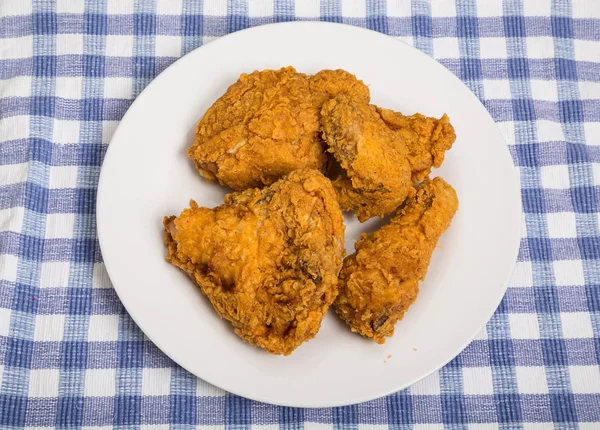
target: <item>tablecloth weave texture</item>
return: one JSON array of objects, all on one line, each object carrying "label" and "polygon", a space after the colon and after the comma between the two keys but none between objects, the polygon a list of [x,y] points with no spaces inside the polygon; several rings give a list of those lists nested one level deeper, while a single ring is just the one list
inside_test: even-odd
[{"label": "tablecloth weave texture", "polygon": [[[235,429],[281,426],[286,429],[365,428],[423,429],[562,428],[599,429],[600,417],[600,1],[435,1],[251,1],[197,0],[150,1],[0,0],[0,428],[44,427],[171,428],[202,426]],[[100,166],[115,128],[134,98],[157,75],[180,56],[219,36],[251,26],[297,19],[327,20],[366,27],[396,37],[431,55],[463,80],[485,105],[500,127],[521,176],[523,209],[523,236],[518,260],[506,296],[484,331],[455,360],[428,378],[395,395],[358,405],[328,409],[281,408],[254,402],[220,391],[179,368],[146,339],[123,309],[105,271],[96,236],[95,197]]]}]

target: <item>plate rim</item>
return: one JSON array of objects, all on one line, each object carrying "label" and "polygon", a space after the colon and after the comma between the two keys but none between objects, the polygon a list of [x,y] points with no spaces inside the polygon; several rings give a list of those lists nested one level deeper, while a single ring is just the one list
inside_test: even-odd
[{"label": "plate rim", "polygon": [[514,162],[505,139],[496,122],[482,102],[460,78],[436,60],[408,43],[380,32],[362,27],[341,23],[322,21],[290,21],[286,22],[264,24],[229,33],[198,47],[177,59],[155,77],[135,98],[119,122],[106,151],[101,167],[97,189],[96,212],[95,216],[97,229],[98,241],[104,265],[112,286],[129,316],[149,340],[153,343],[172,361],[196,377],[227,392],[255,401],[280,406],[310,408],[326,408],[353,405],[381,398],[398,392],[429,376],[446,365],[460,354],[486,325],[495,313],[506,293],[510,279],[518,260],[523,227],[520,222],[515,230],[511,267],[501,284],[502,290],[494,304],[494,310],[482,324],[468,336],[466,341],[455,351],[449,359],[424,374],[411,378],[409,382],[392,389],[388,389],[376,395],[366,395],[349,403],[345,401],[332,401],[325,404],[278,402],[248,393],[239,391],[234,387],[214,382],[210,374],[199,376],[187,367],[179,363],[163,346],[162,341],[143,329],[143,325],[124,302],[111,274],[111,266],[104,257],[105,230],[101,215],[101,207],[108,206],[106,192],[102,192],[104,183],[103,179],[108,175],[105,166],[115,152],[113,142],[119,135],[123,124],[134,107],[143,103],[150,89],[156,86],[180,65],[184,58],[208,47],[216,48],[221,44],[235,38],[240,38],[260,28],[263,32],[265,27],[275,28],[286,27],[309,27],[350,28],[358,33],[375,34],[379,37],[395,41],[409,48],[443,73],[448,75],[467,90],[473,100],[483,108],[492,121],[497,132],[505,144],[505,157],[513,167],[510,177],[505,178],[507,184],[512,183],[515,210],[523,214],[520,177],[518,166]]}]

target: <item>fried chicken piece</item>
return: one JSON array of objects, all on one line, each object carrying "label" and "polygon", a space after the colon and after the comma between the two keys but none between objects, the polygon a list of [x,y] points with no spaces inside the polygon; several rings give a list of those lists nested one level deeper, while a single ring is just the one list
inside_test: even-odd
[{"label": "fried chicken piece", "polygon": [[217,182],[237,190],[269,185],[294,170],[305,167],[324,170],[327,160],[323,143],[319,135],[319,113],[314,105],[308,77],[291,67],[278,70],[264,70],[242,75],[207,111],[197,126],[195,141],[188,151],[188,155],[194,162],[201,175],[211,182]]},{"label": "fried chicken piece", "polygon": [[456,136],[446,114],[439,120],[418,114],[408,116],[372,105],[359,98],[340,95],[326,102],[321,111],[321,125],[324,139],[346,174],[339,177],[334,182],[342,208],[347,211],[355,210],[359,220],[363,222],[374,216],[383,216],[394,211],[412,192],[412,185],[421,181],[429,175],[432,167],[438,167],[442,164],[445,153],[454,143]]},{"label": "fried chicken piece", "polygon": [[339,95],[324,103],[321,113],[321,124],[324,138],[334,156],[347,174],[334,181],[342,209],[346,211],[355,210],[359,220],[363,222],[374,216],[383,216],[394,211],[404,200],[414,192],[407,147],[397,132],[391,130],[381,118],[375,106],[370,105],[363,100],[344,95]]},{"label": "fried chicken piece", "polygon": [[271,353],[288,355],[303,342],[315,336],[328,309],[337,295],[337,277],[344,254],[344,232],[343,217],[330,181],[317,170],[305,169],[295,171],[268,187],[227,194],[223,205],[213,209],[200,207],[194,202],[178,216],[164,217],[165,241],[168,250],[167,261],[183,270],[201,288],[219,315],[232,323],[237,334],[246,341]]},{"label": "fried chicken piece", "polygon": [[442,179],[438,177],[432,180],[426,179],[417,188],[416,195],[408,200],[389,223],[371,235],[363,234],[355,245],[356,252],[345,259],[339,278],[339,295],[334,304],[334,308],[339,317],[349,325],[352,331],[381,344],[385,342],[385,336],[393,336],[395,323],[401,319],[418,294],[418,283],[425,278],[432,254],[440,236],[448,227],[458,207],[457,195],[453,188]]},{"label": "fried chicken piece", "polygon": [[456,138],[455,132],[446,113],[439,120],[431,117],[427,117],[418,113],[411,116],[406,116],[388,109],[378,108],[379,113],[384,122],[392,129],[398,131],[409,149],[409,161],[411,165],[413,183],[420,182],[428,176],[432,167],[439,168],[444,160],[445,152],[451,148]]},{"label": "fried chicken piece", "polygon": [[310,77],[310,88],[315,106],[319,111],[325,102],[334,96],[342,94],[354,97],[366,103],[370,103],[370,90],[362,81],[357,79],[356,76],[342,69],[335,70],[323,70]]}]

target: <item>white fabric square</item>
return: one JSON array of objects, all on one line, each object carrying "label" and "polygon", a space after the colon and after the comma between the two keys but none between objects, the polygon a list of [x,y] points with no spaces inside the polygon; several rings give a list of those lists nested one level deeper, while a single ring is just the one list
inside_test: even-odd
[{"label": "white fabric square", "polygon": [[102,124],[102,143],[107,144],[109,144],[119,123],[118,121],[104,121]]},{"label": "white fabric square", "polygon": [[84,34],[56,34],[56,55],[81,55],[84,50]]},{"label": "white fabric square", "polygon": [[467,395],[479,395],[494,394],[493,383],[491,368],[487,367],[465,367],[462,369],[463,377],[463,383],[464,393]]},{"label": "white fabric square", "polygon": [[[0,165],[0,184],[3,186],[22,183],[27,181],[28,171],[28,163],[20,163],[18,164],[14,164]],[[0,228],[2,228],[2,224],[0,224]]]},{"label": "white fabric square", "polygon": [[83,77],[57,77],[56,79],[55,96],[63,98],[72,99],[82,99],[83,81]]},{"label": "white fabric square", "polygon": [[552,11],[551,4],[551,0],[537,0],[533,1],[523,1],[523,12],[525,16],[541,16],[546,17],[551,16]]},{"label": "white fabric square", "polygon": [[250,426],[250,430],[280,430],[280,426],[277,424],[251,424]]},{"label": "white fabric square", "polygon": [[[171,426],[168,424],[143,424],[140,426],[140,430],[170,430]],[[203,425],[202,428],[204,430],[214,430],[210,428],[213,427],[213,426],[207,426]],[[96,427],[92,428],[94,429],[90,428],[90,430],[95,430],[98,428]],[[219,427],[222,428],[222,426]],[[110,428],[113,429],[113,427]],[[213,429],[216,430],[218,429]]]},{"label": "white fabric square", "polygon": [[33,36],[22,36],[24,37],[10,38],[6,38],[2,39],[2,48],[0,51],[0,58],[5,59],[13,59],[28,58],[33,56]]},{"label": "white fabric square", "polygon": [[[504,121],[496,123],[498,128],[502,134],[508,145],[515,145],[515,128],[514,121]],[[502,93],[506,92],[503,89]]]},{"label": "white fabric square", "polygon": [[130,0],[126,1],[124,0],[107,0],[106,14],[134,14],[134,2]]},{"label": "white fabric square", "polygon": [[34,339],[36,341],[54,341],[59,342],[63,340],[64,333],[65,315],[57,314],[53,315],[37,315],[35,324]]},{"label": "white fabric square", "polygon": [[479,39],[480,47],[480,56],[482,59],[497,58],[505,59],[507,55],[506,39],[503,37],[483,37]]},{"label": "white fabric square", "polygon": [[366,4],[365,0],[354,0],[350,1],[342,2],[341,7],[342,5],[342,16],[346,18],[346,17],[351,18],[366,18]]},{"label": "white fabric square", "polygon": [[156,3],[156,11],[157,15],[175,15],[180,16],[182,12],[182,0],[161,0]]},{"label": "white fabric square", "polygon": [[[412,428],[414,430],[444,430],[444,425],[439,423],[434,423],[436,424],[414,424]],[[385,426],[386,430],[390,428],[390,426]],[[369,426],[370,429],[373,426]]]},{"label": "white fabric square", "polygon": [[113,77],[109,78],[106,78],[104,84],[104,97],[109,98],[130,99],[132,96],[133,82],[131,78],[117,77]]},{"label": "white fabric square", "polygon": [[110,397],[115,396],[116,392],[115,387],[116,373],[116,369],[88,369],[85,371],[84,394],[85,397],[91,396],[102,397]]},{"label": "white fabric square", "polygon": [[203,14],[206,16],[226,16],[227,14],[228,3],[227,0],[212,0],[210,1],[205,1],[204,4]]},{"label": "white fabric square", "polygon": [[545,368],[541,366],[529,366],[525,367],[517,366],[515,369],[518,389],[520,394],[548,394],[548,387]]},{"label": "white fabric square", "polygon": [[596,366],[569,366],[569,372],[572,390],[574,394],[597,394],[600,388],[600,367]]},{"label": "white fabric square", "polygon": [[53,130],[53,142],[59,144],[69,144],[78,143],[80,139],[80,121],[55,120]]},{"label": "white fabric square", "polygon": [[587,40],[573,39],[575,58],[575,60],[580,61],[599,63],[600,61],[600,42],[593,40],[594,41]]},{"label": "white fabric square", "polygon": [[118,57],[122,56],[129,57],[133,56],[133,35],[106,35],[105,56],[114,56]]},{"label": "white fabric square", "polygon": [[[2,278],[10,282],[16,282],[18,265],[18,257],[13,255],[5,254],[0,254],[0,271],[2,274]],[[20,231],[20,227],[18,230],[9,230],[12,231]],[[0,211],[1,216],[2,211]],[[20,209],[23,211],[23,208]]]},{"label": "white fabric square", "polygon": [[14,116],[5,118],[0,120],[0,136],[2,136],[2,140],[5,141],[26,138],[29,136],[29,115],[23,115],[21,116]]},{"label": "white fabric square", "polygon": [[586,144],[589,145],[600,146],[600,122],[585,122],[583,124],[586,140]]},{"label": "white fabric square", "polygon": [[[6,338],[9,334],[10,330],[11,309],[4,308],[0,308],[0,336],[5,336]],[[2,266],[0,263],[0,268],[2,268]]]},{"label": "white fabric square", "polygon": [[539,37],[525,37],[526,47],[526,56],[531,59],[536,58],[554,58],[554,45],[553,38],[549,36],[543,36]]},{"label": "white fabric square", "polygon": [[532,79],[530,82],[532,97],[535,100],[543,100],[547,101],[558,102],[558,90],[556,81],[550,80],[538,80]]},{"label": "white fabric square", "polygon": [[572,5],[571,8],[573,18],[586,18],[588,19],[593,18],[600,19],[600,3],[596,1],[582,0],[571,0]]},{"label": "white fabric square", "polygon": [[213,397],[222,396],[226,395],[226,392],[220,388],[216,387],[201,379],[197,377],[196,386],[196,396],[202,396]]},{"label": "white fabric square", "polygon": [[[358,427],[358,430],[389,430],[389,426],[385,424],[367,424],[359,423],[357,427]],[[418,424],[414,424],[413,430],[415,430],[416,429]]]},{"label": "white fabric square", "polygon": [[[455,1],[435,0],[431,2],[431,14],[432,18],[439,17],[456,17],[457,14],[456,11]],[[411,2],[402,2],[410,5]],[[411,16],[410,12],[408,16]]]},{"label": "white fabric square", "polygon": [[585,280],[584,276],[583,263],[581,260],[561,260],[559,261],[553,261],[553,266],[556,284],[558,286],[576,286],[585,285]]},{"label": "white fabric square", "polygon": [[596,185],[600,185],[600,163],[593,163],[592,166],[593,180],[593,184]]},{"label": "white fabric square", "polygon": [[60,369],[31,369],[29,376],[29,385],[28,396],[37,398],[42,397],[57,397],[59,391],[60,373]]},{"label": "white fabric square", "polygon": [[432,39],[433,49],[433,56],[436,58],[459,58],[460,54],[459,50],[458,39],[451,37],[437,37]]},{"label": "white fabric square", "polygon": [[475,336],[474,340],[486,340],[488,339],[488,335],[486,327],[484,325],[484,328],[480,330],[476,336]]},{"label": "white fabric square", "polygon": [[[543,422],[539,423],[522,423],[522,430],[556,430],[554,423],[548,422]],[[579,425],[579,430],[582,430],[581,425]]]},{"label": "white fabric square", "polygon": [[[320,0],[306,0],[304,1],[300,1],[294,2],[295,10],[295,16],[298,18],[320,18]],[[389,8],[388,13],[389,15]]]},{"label": "white fabric square", "polygon": [[92,288],[112,288],[112,285],[108,276],[107,272],[103,263],[96,263],[94,265],[92,281]]},{"label": "white fabric square", "polygon": [[[81,429],[84,430],[114,430],[114,427],[112,426],[82,426]],[[143,425],[139,428],[144,429],[146,429],[147,428]],[[156,426],[158,425],[150,425],[150,427]],[[35,428],[35,430],[39,430],[39,428]]]},{"label": "white fabric square", "polygon": [[333,424],[320,423],[312,422],[308,422],[304,423],[304,429],[307,430],[333,430]]},{"label": "white fabric square", "polygon": [[49,189],[66,188],[74,188],[77,186],[78,166],[54,166],[50,168],[49,181]]},{"label": "white fabric square", "polygon": [[594,334],[590,314],[587,312],[564,312],[560,314],[562,326],[563,338],[593,338]]},{"label": "white fabric square", "polygon": [[467,425],[467,429],[470,430],[498,430],[498,427],[499,428],[497,423],[471,423]]},{"label": "white fabric square", "polygon": [[553,166],[544,166],[540,168],[542,186],[545,188],[556,189],[567,189],[570,187],[570,183],[568,167],[567,165],[555,165]]},{"label": "white fabric square", "polygon": [[577,237],[576,226],[576,215],[572,212],[562,212],[558,213],[548,213],[546,216],[549,238],[573,238]]},{"label": "white fabric square", "polygon": [[253,17],[257,17],[274,16],[274,6],[273,2],[256,1],[250,0],[248,3],[248,15],[251,19]]},{"label": "white fabric square", "polygon": [[415,42],[414,37],[412,36],[396,36],[398,37],[394,37],[394,39],[398,40],[408,45],[413,46],[414,46]]},{"label": "white fabric square", "polygon": [[75,219],[75,214],[71,213],[67,214],[48,214],[46,219],[45,239],[67,238],[72,238],[74,229]]},{"label": "white fabric square", "polygon": [[144,368],[142,375],[142,396],[153,396],[170,395],[171,368]]},{"label": "white fabric square", "polygon": [[417,382],[410,387],[410,391],[411,395],[440,395],[440,387],[439,374],[436,370],[436,372]]},{"label": "white fabric square", "polygon": [[[386,13],[387,17],[408,17],[412,16],[412,12],[411,3],[406,1],[391,0],[387,0]],[[432,6],[432,14],[433,12],[433,4]]]},{"label": "white fabric square", "polygon": [[548,120],[537,120],[536,123],[538,142],[560,141],[564,141],[565,138],[561,123]]},{"label": "white fabric square", "polygon": [[500,17],[504,15],[503,10],[502,2],[491,1],[487,0],[476,0],[476,12],[478,17]]},{"label": "white fabric square", "polygon": [[527,313],[515,313],[513,314],[509,314],[509,321],[511,336],[515,339],[540,339],[540,334],[537,314]]},{"label": "white fabric square", "polygon": [[29,97],[31,94],[31,88],[32,76],[17,76],[9,79],[0,80],[0,98],[9,97]]},{"label": "white fabric square", "polygon": [[484,79],[483,82],[484,95],[485,99],[489,100],[496,99],[511,99],[512,97],[509,81],[501,79],[499,80],[492,80]]},{"label": "white fabric square", "polygon": [[117,341],[119,337],[119,326],[120,320],[119,315],[91,315],[89,319],[88,332],[88,341]]},{"label": "white fabric square", "polygon": [[32,1],[14,0],[2,0],[2,6],[5,11],[10,11],[10,15],[28,15],[32,13]]},{"label": "white fabric square", "polygon": [[40,278],[40,288],[55,287],[67,287],[69,278],[70,268],[70,262],[50,262],[46,263],[42,263]]},{"label": "white fabric square", "polygon": [[533,286],[532,267],[531,262],[526,261],[522,262],[517,262],[514,267],[512,275],[510,279],[509,286],[514,287],[523,287],[527,288]]},{"label": "white fabric square", "polygon": [[181,56],[182,46],[182,38],[178,36],[167,36],[157,35],[155,39],[155,56],[177,57]]},{"label": "white fabric square", "polygon": [[85,2],[81,1],[65,0],[56,0],[56,13],[60,13],[83,14],[85,10]]},{"label": "white fabric square", "polygon": [[[600,82],[583,81],[579,81],[578,84],[579,88],[579,92],[580,98],[584,100],[591,99],[600,99]],[[599,126],[600,128],[600,123]]]}]

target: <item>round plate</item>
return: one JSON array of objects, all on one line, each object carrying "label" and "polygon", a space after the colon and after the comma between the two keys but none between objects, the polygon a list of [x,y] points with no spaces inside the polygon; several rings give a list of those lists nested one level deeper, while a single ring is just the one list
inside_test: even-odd
[{"label": "round plate", "polygon": [[[488,112],[464,84],[445,68],[418,50],[382,34],[350,26],[312,22],[298,22],[262,26],[224,36],[183,57],[157,77],[132,104],[114,135],[101,171],[97,210],[99,237],[104,261],[116,291],[131,316],[150,339],[175,362],[207,382],[244,397],[275,404],[302,407],[338,406],[369,400],[400,390],[433,372],[457,355],[472,339],[492,315],[503,296],[519,247],[521,210],[519,186],[516,171],[504,141]],[[185,152],[194,139],[195,125],[206,110],[243,72],[288,66],[310,75],[322,69],[346,69],[371,86],[372,102],[408,114],[418,112],[437,117],[448,112],[458,137],[442,168],[435,172],[455,187],[460,200],[460,209],[437,247],[418,299],[397,326],[395,335],[382,346],[350,332],[330,311],[317,337],[299,347],[290,357],[273,356],[240,340],[226,321],[219,318],[199,289],[180,271],[164,261],[162,216],[179,214],[192,197],[203,206],[218,206],[227,190],[200,178]],[[362,231],[371,231],[383,222],[375,219],[361,225],[350,213],[346,218],[347,253],[352,253],[354,242]]]}]

